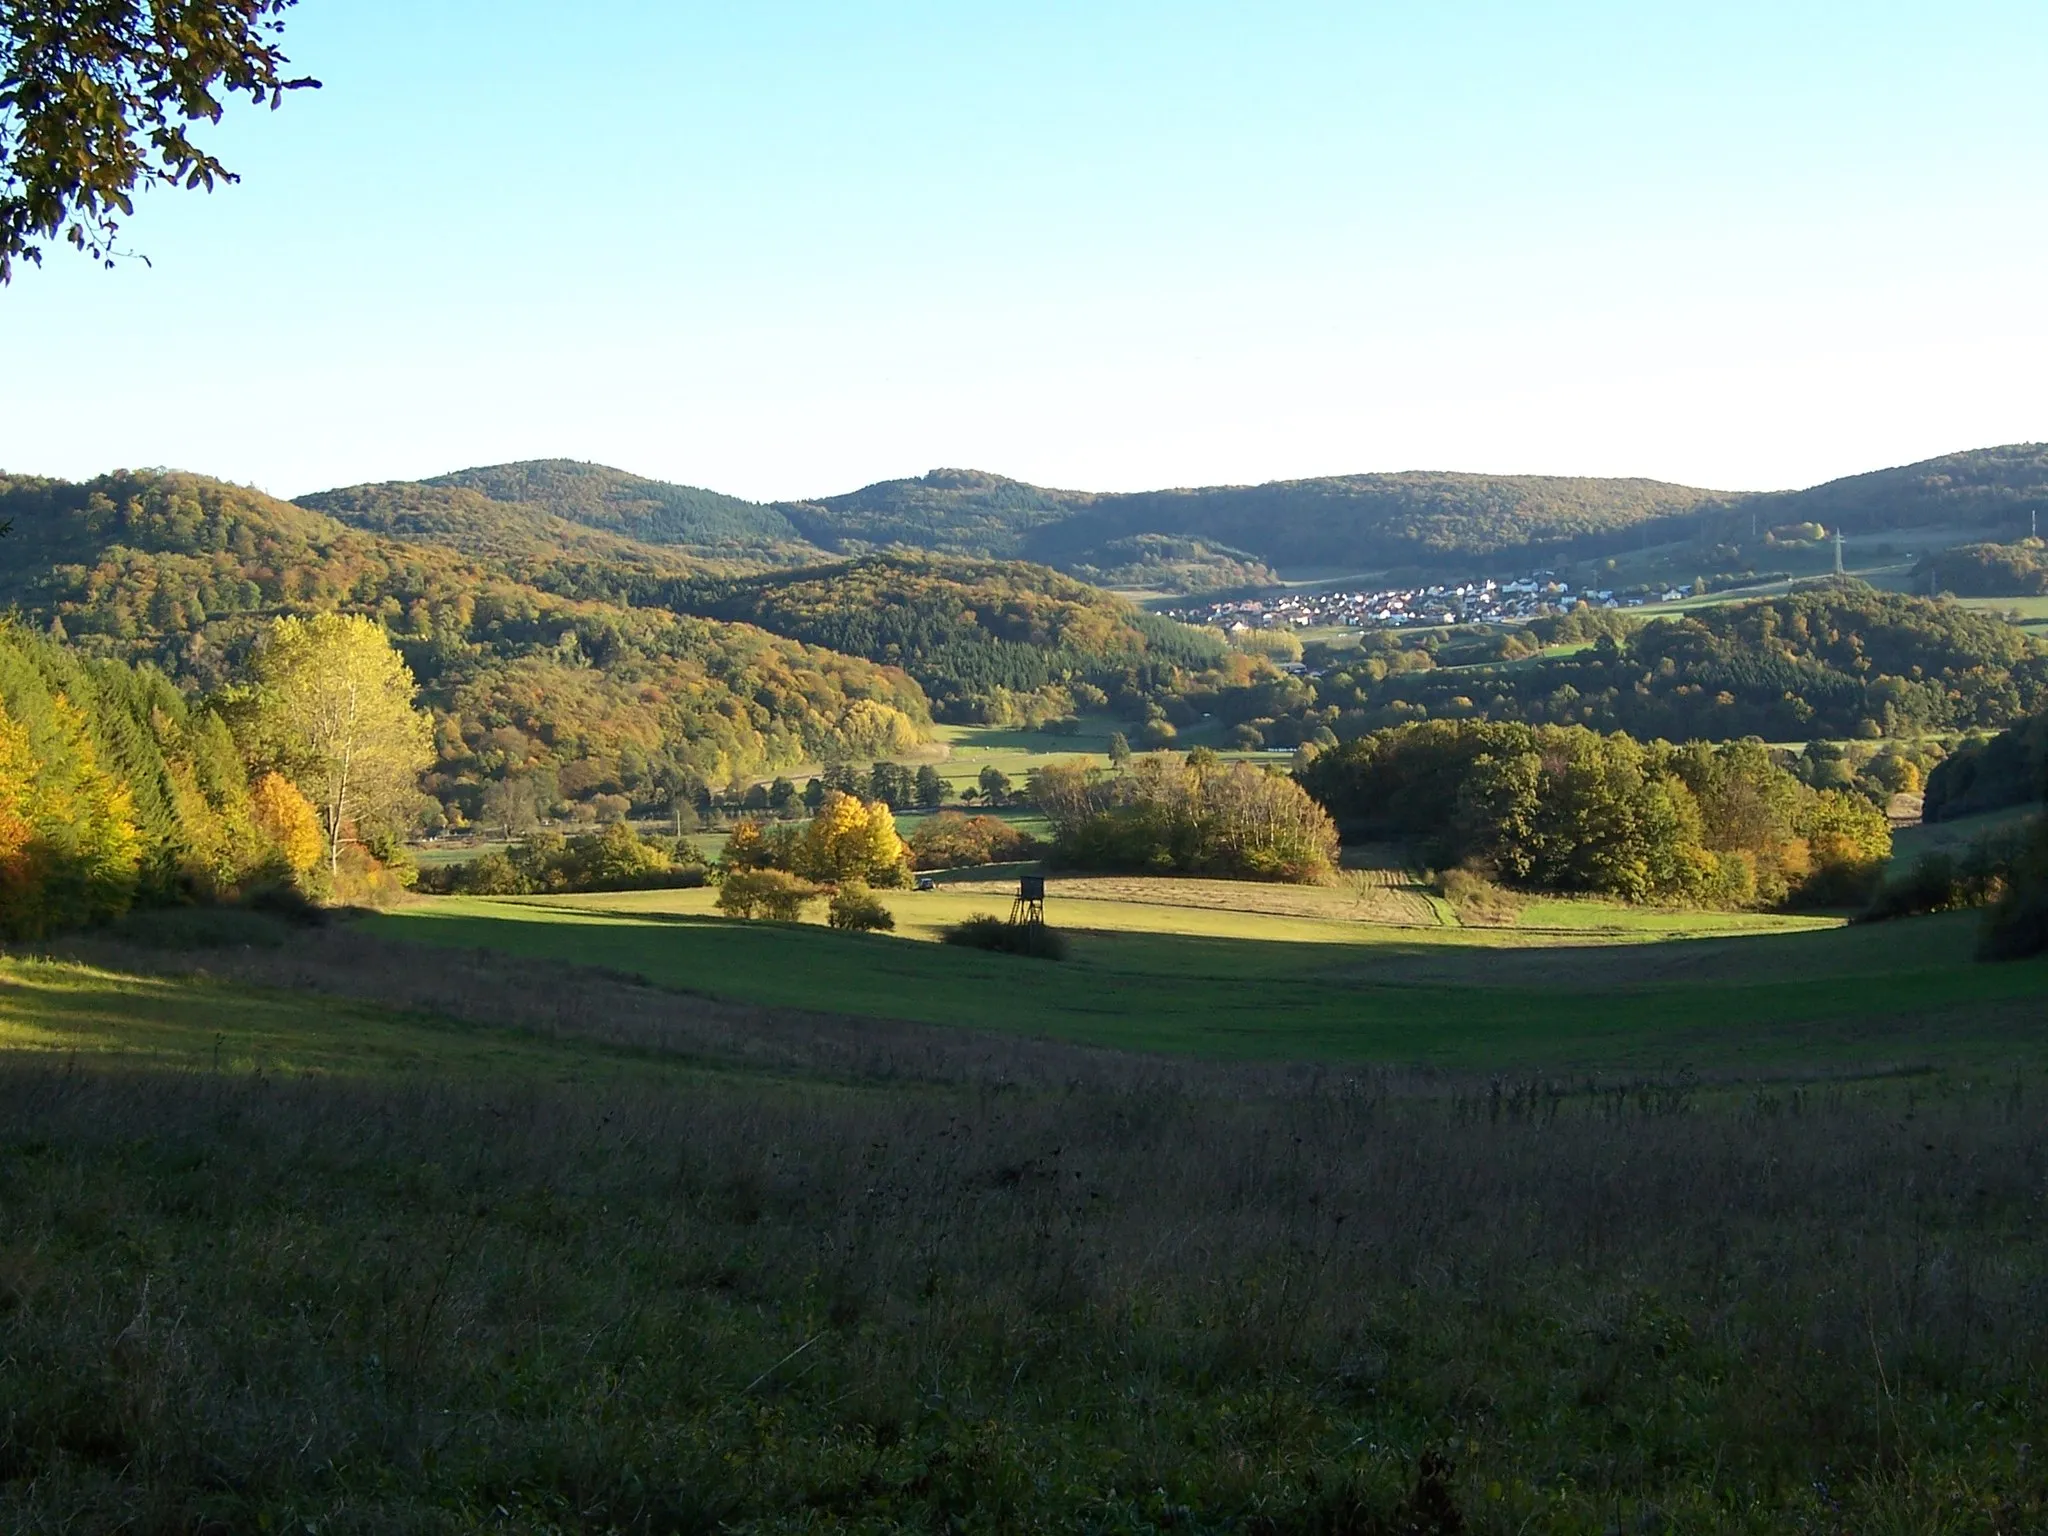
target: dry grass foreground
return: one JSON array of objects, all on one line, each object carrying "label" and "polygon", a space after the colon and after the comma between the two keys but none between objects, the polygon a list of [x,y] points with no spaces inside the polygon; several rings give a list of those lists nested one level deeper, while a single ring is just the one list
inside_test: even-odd
[{"label": "dry grass foreground", "polygon": [[[740,1008],[496,956],[426,956],[347,931],[193,952],[98,949],[100,969],[8,962],[0,1003],[11,1026],[60,1028],[50,1000],[70,987],[157,1037],[144,1057],[10,1057],[0,1081],[0,1527],[36,1531],[1246,1531],[1250,1532],[2032,1531],[2048,1520],[2048,1480],[2030,1450],[2046,1411],[2048,1084],[2040,1070],[1757,1086],[1593,1077],[1512,1079],[1161,1061],[1043,1043]],[[239,1044],[218,1037],[249,1019],[268,1033],[272,1066],[238,1073]],[[295,1031],[331,1053],[313,1074],[283,1070]]]}]

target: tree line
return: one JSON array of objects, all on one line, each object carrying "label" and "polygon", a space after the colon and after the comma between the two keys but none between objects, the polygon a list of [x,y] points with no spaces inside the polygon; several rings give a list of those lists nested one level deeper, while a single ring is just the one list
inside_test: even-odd
[{"label": "tree line", "polygon": [[0,625],[0,933],[24,938],[118,917],[134,905],[234,899],[269,889],[344,899],[376,891],[383,870],[375,850],[392,846],[411,825],[419,796],[414,781],[430,754],[426,719],[412,708],[413,682],[379,630],[364,619],[328,615],[274,623],[256,647],[247,679],[204,699],[191,700],[154,669],[89,657],[11,621]]},{"label": "tree line", "polygon": [[2036,536],[2007,544],[1977,543],[1950,548],[1925,556],[1915,569],[1916,579],[1927,591],[1978,597],[2022,596],[2048,594],[2048,543]]},{"label": "tree line", "polygon": [[1872,890],[1890,851],[1889,820],[1866,797],[1840,790],[1816,790],[1788,770],[1762,741],[1672,744],[1570,727],[1472,721],[1431,721],[1376,732],[1318,757],[1301,771],[1301,782],[1352,837],[1417,845],[1438,867],[1468,867],[1511,886],[1728,907],[1777,905],[1792,901],[1856,905]]},{"label": "tree line", "polygon": [[[2003,620],[1949,603],[1882,592],[1853,581],[1651,621],[1591,610],[1497,636],[1372,636],[1359,647],[1316,655],[1318,677],[1280,682],[1264,679],[1190,700],[1268,746],[1348,738],[1406,722],[1447,718],[1583,726],[1648,739],[1873,739],[2001,727],[2048,705],[2048,650]],[[1542,655],[1529,642],[1580,647],[1566,654]]]}]

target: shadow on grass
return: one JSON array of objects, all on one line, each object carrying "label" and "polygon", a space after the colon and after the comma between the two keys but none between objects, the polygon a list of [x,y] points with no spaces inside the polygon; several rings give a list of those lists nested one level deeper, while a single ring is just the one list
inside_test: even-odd
[{"label": "shadow on grass", "polygon": [[662,987],[760,1005],[955,1025],[1131,1049],[1239,1059],[1383,1061],[1478,1067],[1525,1063],[1709,1064],[1844,1058],[1877,1033],[1900,1048],[1946,1055],[2013,1047],[2012,1018],[2034,1012],[2048,992],[2048,962],[1994,968],[1969,962],[1967,924],[1892,925],[1890,933],[1840,930],[1647,945],[1476,949],[1478,944],[1392,940],[1372,945],[1240,939],[1069,927],[1075,939],[1073,962],[1058,969],[919,941],[835,933],[815,925],[747,923],[699,915],[596,912],[510,903],[420,909],[367,922],[391,938],[594,966]]}]

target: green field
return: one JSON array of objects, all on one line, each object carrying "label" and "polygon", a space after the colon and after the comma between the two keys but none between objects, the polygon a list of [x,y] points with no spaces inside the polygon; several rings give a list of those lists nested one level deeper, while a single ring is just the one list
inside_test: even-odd
[{"label": "green field", "polygon": [[2022,628],[2038,635],[2048,630],[2048,596],[2030,595],[1998,598],[1962,598],[1957,600],[1965,607],[2010,618]]},{"label": "green field", "polygon": [[2048,965],[1974,965],[1969,914],[1875,926],[1530,900],[1504,929],[1461,929],[1442,902],[1377,869],[1324,890],[1112,877],[1055,881],[1053,915],[1077,937],[1064,965],[930,943],[942,923],[1007,903],[993,878],[894,895],[900,938],[710,917],[705,892],[421,902],[382,917],[296,930],[245,913],[167,912],[0,964],[0,1527],[10,1531],[857,1532],[1344,1533],[2033,1531],[2048,1501],[2028,1458],[2048,1390],[2037,1303],[2048,1265],[2037,1220],[2048,1098],[2039,1043]]},{"label": "green field", "polygon": [[743,924],[713,916],[710,891],[423,902],[374,920],[372,931],[409,941],[570,961],[689,991],[752,1003],[963,1026],[1122,1048],[1244,1060],[1372,1061],[1480,1068],[1505,1065],[1711,1067],[1979,1058],[2034,1050],[2033,1022],[2048,991],[2048,961],[1995,967],[1972,962],[1973,918],[1852,929],[1830,920],[1632,910],[1598,902],[1534,902],[1511,929],[1446,927],[1431,906],[1389,891],[1367,900],[1348,890],[1267,896],[1267,911],[1215,905],[1210,881],[1055,882],[1049,888],[1051,919],[1074,936],[1074,959],[1059,966],[924,943],[969,914],[1007,914],[1006,887],[963,885],[888,897],[900,923],[896,936],[843,936],[812,925]]}]

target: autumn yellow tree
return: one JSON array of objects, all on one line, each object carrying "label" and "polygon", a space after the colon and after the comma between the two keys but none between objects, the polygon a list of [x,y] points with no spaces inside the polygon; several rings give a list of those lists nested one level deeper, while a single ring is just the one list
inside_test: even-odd
[{"label": "autumn yellow tree", "polygon": [[815,879],[834,881],[862,880],[873,886],[894,886],[903,884],[908,866],[907,849],[896,831],[892,813],[883,801],[867,802],[841,791],[829,791],[805,831],[800,850],[803,872]]},{"label": "autumn yellow tree", "polygon": [[361,616],[322,614],[274,621],[254,659],[255,685],[245,700],[247,728],[254,739],[254,755],[288,777],[317,812],[330,879],[337,875],[343,849],[365,820],[407,820],[418,795],[418,775],[434,761],[429,717],[413,707],[416,682],[380,626]]},{"label": "autumn yellow tree", "polygon": [[4,707],[0,705],[0,924],[6,923],[5,915],[19,905],[22,893],[32,880],[28,850],[34,830],[27,818],[31,777],[34,767],[26,729],[9,717]]},{"label": "autumn yellow tree", "polygon": [[275,771],[262,774],[251,788],[251,812],[256,825],[294,875],[303,875],[321,860],[326,850],[318,814],[295,785]]},{"label": "autumn yellow tree", "polygon": [[129,788],[100,765],[85,716],[61,692],[49,698],[40,741],[0,709],[0,932],[28,937],[119,916],[132,902],[143,854]]}]

